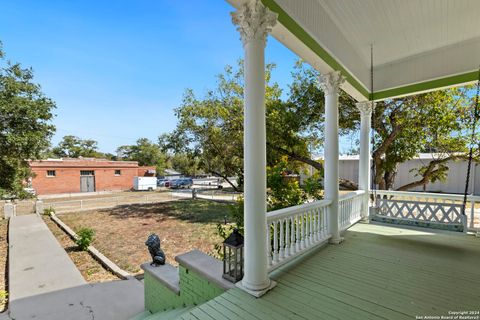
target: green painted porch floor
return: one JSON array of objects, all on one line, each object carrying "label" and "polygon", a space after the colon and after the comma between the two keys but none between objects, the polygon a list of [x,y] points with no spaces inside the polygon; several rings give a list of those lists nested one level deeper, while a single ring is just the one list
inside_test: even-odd
[{"label": "green painted porch floor", "polygon": [[274,289],[258,300],[239,289],[232,289],[200,306],[193,308],[178,319],[394,319],[415,319],[415,316],[435,316],[448,315],[448,311],[480,311],[480,239],[458,233],[438,233],[385,226],[359,223],[346,232],[345,241],[339,245],[329,245],[313,253],[295,265],[284,266],[271,276],[279,283]]}]

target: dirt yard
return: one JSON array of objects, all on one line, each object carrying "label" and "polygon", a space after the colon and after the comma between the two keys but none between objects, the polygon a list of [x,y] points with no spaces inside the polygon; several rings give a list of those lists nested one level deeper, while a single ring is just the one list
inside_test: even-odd
[{"label": "dirt yard", "polygon": [[100,282],[114,280],[118,280],[119,278],[107,270],[87,252],[78,250],[76,245],[70,237],[47,216],[43,216],[44,220],[59,242],[67,252],[70,257],[77,267],[87,282]]},{"label": "dirt yard", "polygon": [[38,196],[40,197],[46,206],[50,203],[79,200],[104,199],[122,197],[139,197],[149,195],[154,195],[168,192],[168,189],[164,188],[159,188],[154,191],[121,191],[108,193],[94,194],[81,195],[77,194],[74,196],[60,196],[51,198],[47,196]]},{"label": "dirt yard", "polygon": [[193,249],[197,249],[210,254],[214,254],[214,244],[222,241],[215,233],[217,223],[224,221],[224,216],[228,214],[231,204],[221,203],[205,200],[191,200],[187,199],[181,200],[148,204],[136,204],[116,207],[111,209],[107,209],[77,213],[59,214],[60,219],[76,231],[83,227],[91,227],[97,232],[93,245],[101,252],[123,269],[132,273],[141,272],[140,265],[151,259],[144,243],[150,233],[155,233],[160,236],[163,249],[167,257],[167,262],[176,265],[174,257],[179,254],[187,252]]},{"label": "dirt yard", "polygon": [[7,280],[8,280],[7,275],[7,263],[8,245],[7,241],[8,233],[8,220],[4,219],[0,219],[0,312],[4,311],[7,304],[7,289],[8,285]]}]

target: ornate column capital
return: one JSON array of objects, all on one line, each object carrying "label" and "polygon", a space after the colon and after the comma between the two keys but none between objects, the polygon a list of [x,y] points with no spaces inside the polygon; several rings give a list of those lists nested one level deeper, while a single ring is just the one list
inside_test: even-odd
[{"label": "ornate column capital", "polygon": [[344,83],[345,79],[338,70],[330,73],[323,75],[320,76],[320,86],[326,95],[332,94],[335,90],[339,91],[338,90],[343,83]]},{"label": "ornate column capital", "polygon": [[358,109],[361,115],[361,117],[371,117],[371,115],[375,107],[375,103],[370,101],[364,101],[360,102],[357,102],[356,105],[357,109]]},{"label": "ornate column capital", "polygon": [[265,44],[267,35],[270,32],[277,21],[278,14],[273,12],[264,6],[263,5],[260,0],[246,1],[236,12],[231,12],[232,22],[236,25],[241,37],[244,47],[249,41],[256,40],[262,40]]}]

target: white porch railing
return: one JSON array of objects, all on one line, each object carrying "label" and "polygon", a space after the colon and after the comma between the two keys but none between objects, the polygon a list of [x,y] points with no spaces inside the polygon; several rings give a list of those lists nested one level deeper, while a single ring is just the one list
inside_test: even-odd
[{"label": "white porch railing", "polygon": [[329,224],[327,212],[327,207],[331,204],[331,200],[323,200],[278,210],[267,213],[267,233],[268,251],[269,271],[273,270],[313,247],[328,240],[331,236],[329,233]]},{"label": "white porch railing", "polygon": [[363,208],[365,190],[359,190],[340,196],[339,201],[339,226],[341,231],[346,229],[360,220],[362,214],[362,210],[367,210]]},{"label": "white porch railing", "polygon": [[480,226],[480,196],[467,196],[466,216],[462,216],[463,195],[453,194],[442,194],[432,193],[376,190],[378,208],[377,215],[394,219],[424,223],[428,223],[448,225],[463,225],[463,229],[478,230]]}]

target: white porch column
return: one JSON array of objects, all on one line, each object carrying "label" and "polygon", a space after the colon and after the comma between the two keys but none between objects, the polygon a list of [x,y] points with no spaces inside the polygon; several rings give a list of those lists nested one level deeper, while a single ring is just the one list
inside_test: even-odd
[{"label": "white porch column", "polygon": [[339,230],[339,214],[338,210],[339,188],[339,167],[338,163],[339,159],[338,108],[338,94],[340,86],[345,80],[338,71],[321,76],[320,82],[325,96],[325,135],[324,156],[325,162],[324,167],[324,180],[325,198],[333,201],[328,210],[329,214],[329,220],[330,232],[332,236],[330,242],[336,244],[342,241]]},{"label": "white porch column", "polygon": [[240,33],[245,53],[244,70],[245,83],[244,94],[244,205],[245,250],[244,265],[244,276],[240,286],[248,292],[256,296],[260,296],[270,288],[272,283],[268,277],[266,204],[266,135],[265,112],[265,69],[264,54],[267,34],[276,23],[277,15],[262,5],[260,0],[245,2],[237,12],[232,13],[232,20]]},{"label": "white porch column", "polygon": [[364,101],[362,102],[358,102],[356,106],[360,113],[361,117],[360,140],[359,170],[359,181],[358,185],[360,190],[365,190],[366,193],[365,196],[362,213],[362,218],[364,219],[368,218],[369,214],[368,204],[369,202],[369,193],[371,176],[370,157],[370,139],[371,117],[374,106],[374,102]]}]

